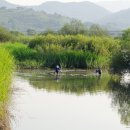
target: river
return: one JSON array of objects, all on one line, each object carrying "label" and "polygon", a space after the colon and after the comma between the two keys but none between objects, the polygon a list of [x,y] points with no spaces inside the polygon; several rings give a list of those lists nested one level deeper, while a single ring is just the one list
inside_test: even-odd
[{"label": "river", "polygon": [[65,73],[62,75],[56,77],[53,74],[46,71],[27,71],[23,70],[25,71],[20,71],[15,73],[13,84],[14,93],[13,94],[11,106],[10,111],[14,118],[11,118],[11,130],[88,130],[125,130],[129,128],[130,124],[130,91],[129,82],[125,83],[124,79],[113,76],[105,73],[100,77],[93,74],[88,74],[86,71],[82,72],[75,72]]}]

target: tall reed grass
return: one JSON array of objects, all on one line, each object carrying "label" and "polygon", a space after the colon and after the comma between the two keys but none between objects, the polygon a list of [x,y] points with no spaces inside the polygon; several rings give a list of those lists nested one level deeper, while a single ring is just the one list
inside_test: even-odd
[{"label": "tall reed grass", "polygon": [[[5,120],[6,112],[6,107],[9,97],[10,88],[13,71],[15,66],[14,64],[14,60],[13,58],[4,48],[0,47],[0,125],[1,123],[1,122],[4,118]],[[1,125],[0,128],[1,130]]]},{"label": "tall reed grass", "polygon": [[100,37],[94,36],[96,37],[90,37],[82,35],[55,35],[50,34],[46,35],[40,36],[35,36],[31,38],[29,44],[13,43],[15,44],[8,43],[4,44],[4,47],[10,51],[12,53],[16,60],[18,65],[19,66],[23,68],[32,68],[49,67],[54,67],[58,64],[66,68],[94,68],[99,66],[105,68],[109,66],[110,62],[113,52],[119,48],[119,41],[109,37]]},{"label": "tall reed grass", "polygon": [[110,37],[101,37],[95,36],[90,37],[82,35],[56,35],[48,34],[50,35],[42,36],[37,36],[30,40],[29,47],[36,50],[42,54],[44,62],[44,65],[47,67],[52,67],[57,64],[59,64],[67,68],[94,68],[99,66],[105,68],[106,68],[109,66],[110,62],[113,52],[119,48],[119,41],[114,39]]}]

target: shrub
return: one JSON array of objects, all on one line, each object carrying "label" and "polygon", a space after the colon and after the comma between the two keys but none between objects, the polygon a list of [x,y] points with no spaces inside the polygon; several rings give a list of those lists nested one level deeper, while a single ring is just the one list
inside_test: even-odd
[{"label": "shrub", "polygon": [[0,42],[14,41],[14,39],[15,37],[6,29],[2,27],[0,27]]}]

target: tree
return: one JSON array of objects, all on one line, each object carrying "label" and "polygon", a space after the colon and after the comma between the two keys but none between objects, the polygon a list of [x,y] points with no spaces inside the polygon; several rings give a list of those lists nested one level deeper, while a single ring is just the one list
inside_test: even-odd
[{"label": "tree", "polygon": [[97,24],[93,24],[89,29],[89,35],[92,36],[104,36],[108,35],[107,30],[104,29]]},{"label": "tree", "polygon": [[40,33],[39,35],[44,35],[53,34],[57,34],[57,32],[51,29],[49,29],[45,30],[45,31]]},{"label": "tree", "polygon": [[73,20],[69,23],[66,23],[61,29],[59,32],[59,33],[64,34],[76,35],[79,34],[86,34],[87,32],[87,30],[84,25],[80,20]]},{"label": "tree", "polygon": [[122,35],[122,40],[126,41],[130,41],[130,28],[126,30],[125,29]]},{"label": "tree", "polygon": [[0,27],[0,42],[13,41],[14,40],[14,36],[5,28],[4,27]]},{"label": "tree", "polygon": [[27,31],[27,35],[31,35],[29,36],[34,35],[36,34],[36,31],[32,29],[28,29]]},{"label": "tree", "polygon": [[112,62],[111,66],[112,66],[116,73],[117,72],[121,72],[127,70],[127,71],[130,70],[130,29],[128,29],[124,31],[121,38],[121,45],[120,49],[116,52],[115,51],[115,55],[113,55]]},{"label": "tree", "polygon": [[25,35],[21,32],[17,31],[10,31],[11,34],[15,36],[23,36]]}]

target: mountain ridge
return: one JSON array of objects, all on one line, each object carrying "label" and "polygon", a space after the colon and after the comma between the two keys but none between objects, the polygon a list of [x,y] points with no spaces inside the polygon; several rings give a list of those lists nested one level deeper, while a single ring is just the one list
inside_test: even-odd
[{"label": "mountain ridge", "polygon": [[99,22],[98,23],[106,26],[110,25],[114,27],[112,28],[117,28],[118,30],[122,30],[130,27],[130,8],[128,9],[126,9],[112,14],[103,18],[104,19],[99,20]]},{"label": "mountain ridge", "polygon": [[0,0],[0,9],[2,7],[11,8],[15,8],[20,5],[16,5],[9,2],[5,0]]},{"label": "mountain ridge", "polygon": [[[22,23],[23,19],[22,20],[18,22],[18,18],[17,20],[14,16],[15,12],[18,16],[17,8],[20,12],[20,7],[21,9],[28,9],[27,11],[31,12],[30,13],[30,14],[27,12],[23,12],[25,13],[24,15],[28,14],[28,18],[26,15],[26,21],[29,25],[29,22],[34,24],[28,26],[29,28],[38,30],[39,32],[44,25],[44,30],[46,28],[54,29],[55,30],[60,28],[65,22],[69,21],[68,19],[74,18],[82,20],[82,22],[87,23],[97,23],[109,29],[110,30],[121,30],[130,27],[130,9],[127,9],[112,13],[106,10],[104,15],[104,8],[101,8],[95,4],[91,2],[86,1],[84,2],[72,2],[66,3],[54,1],[46,2],[42,4],[39,6],[31,6],[27,7],[15,5],[9,3],[4,0],[0,0],[0,7],[5,7],[8,9],[15,9],[14,15],[9,13],[10,10],[2,10],[1,8],[0,13],[2,13],[0,17],[0,25],[3,26],[11,27],[11,29],[15,29],[16,27],[17,26],[17,31],[19,28],[20,32],[22,30],[22,26],[27,29],[26,25],[23,25],[26,23]],[[18,23],[19,23],[19,25],[15,25],[13,24]],[[101,11],[96,11],[99,9]],[[22,13],[22,17],[24,18]],[[34,14],[34,18],[32,17]],[[56,17],[57,19],[53,18]],[[32,11],[32,12],[30,11],[31,9]],[[6,19],[4,18],[5,16],[6,18]],[[4,12],[4,11],[5,11],[5,15]],[[43,12],[45,13],[40,13]],[[8,18],[7,16],[8,13]],[[6,6],[7,3],[7,7]]]},{"label": "mountain ridge", "polygon": [[37,12],[32,9],[25,8],[19,7],[15,9],[12,9],[0,8],[0,26],[6,27],[12,30],[18,31],[25,32],[29,29],[32,29],[38,31],[38,32],[48,30],[46,29],[51,29],[56,30],[60,29],[65,23],[70,21],[72,19],[56,14],[47,14],[47,13],[43,11],[39,12]]},{"label": "mountain ridge", "polygon": [[35,6],[32,8],[38,11],[44,10],[46,12],[52,14],[57,13],[61,15],[73,18],[78,19],[82,21],[86,21],[91,22],[101,18],[111,13],[111,12],[102,7],[91,2],[86,1],[82,2],[70,2],[66,3],[54,1],[49,1],[44,3],[39,6]]}]

